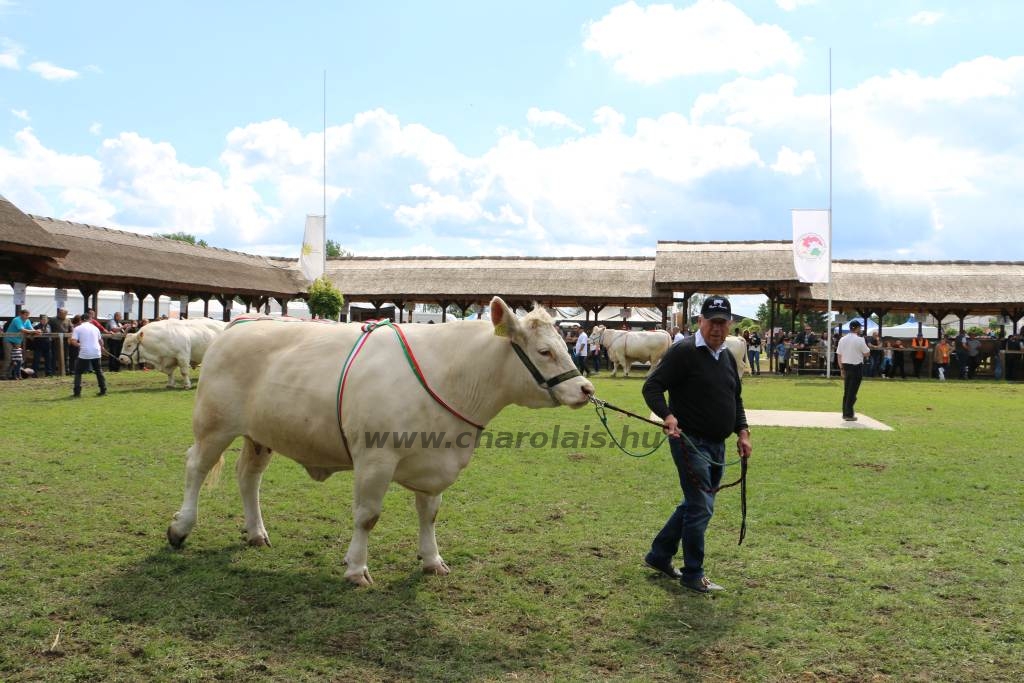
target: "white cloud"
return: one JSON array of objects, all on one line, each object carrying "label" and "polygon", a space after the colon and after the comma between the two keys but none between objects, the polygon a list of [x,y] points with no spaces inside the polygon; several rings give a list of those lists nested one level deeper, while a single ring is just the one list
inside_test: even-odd
[{"label": "white cloud", "polygon": [[15,70],[20,69],[19,59],[24,54],[24,49],[7,39],[0,39],[0,68],[5,68]]},{"label": "white cloud", "polygon": [[784,145],[778,152],[776,162],[770,166],[771,170],[788,175],[797,176],[802,174],[808,169],[814,166],[816,159],[814,152],[812,150],[808,150],[798,153]]},{"label": "white cloud", "polygon": [[37,61],[29,65],[28,70],[36,73],[46,80],[59,81],[63,81],[72,80],[79,77],[79,72],[54,65],[48,62],[42,61]]},{"label": "white cloud", "polygon": [[813,5],[818,1],[816,0],[776,0],[776,5],[785,11],[790,12],[795,10],[800,6]]},{"label": "white cloud", "polygon": [[563,113],[549,110],[541,110],[536,107],[530,107],[527,113],[527,120],[533,126],[542,126],[558,128],[568,128],[577,132],[583,132],[584,129]]},{"label": "white cloud", "polygon": [[27,110],[23,109],[20,110],[12,109],[11,108],[10,113],[17,118],[27,122],[31,120]]},{"label": "white cloud", "polygon": [[98,122],[93,122],[88,129],[90,134],[97,136],[102,135],[102,124]]},{"label": "white cloud", "polygon": [[943,12],[939,11],[919,11],[908,19],[909,23],[914,25],[929,26],[936,24],[938,22],[945,16]]},{"label": "white cloud", "polygon": [[802,59],[802,50],[782,28],[772,25],[758,24],[734,5],[724,0],[699,0],[689,8],[677,9],[670,5],[652,5],[642,8],[631,0],[612,9],[602,19],[587,25],[584,49],[596,52],[613,63],[615,71],[634,81],[646,84],[653,84],[681,76],[726,72],[753,73],[781,66],[796,66]]}]

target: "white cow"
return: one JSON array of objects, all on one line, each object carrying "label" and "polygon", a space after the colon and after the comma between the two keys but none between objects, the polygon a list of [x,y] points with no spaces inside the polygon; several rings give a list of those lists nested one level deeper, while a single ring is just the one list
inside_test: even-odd
[{"label": "white cow", "polygon": [[203,318],[162,320],[147,324],[139,332],[126,334],[119,359],[123,363],[149,364],[168,375],[168,387],[175,387],[174,371],[179,370],[185,389],[191,388],[190,370],[191,364],[201,364],[210,343],[226,328],[224,322]]},{"label": "white cow", "polygon": [[609,359],[612,364],[612,377],[616,377],[619,367],[623,369],[625,378],[629,377],[632,362],[649,362],[653,368],[671,345],[671,337],[667,332],[659,330],[650,332],[640,331],[611,330],[602,325],[595,325],[590,337],[592,342],[601,344],[607,351]]},{"label": "white cow", "polygon": [[[418,553],[425,573],[446,575],[450,569],[438,552],[434,524],[443,493],[469,463],[479,430],[511,403],[536,408],[563,405],[578,408],[595,392],[592,384],[579,375],[549,315],[540,307],[520,319],[497,296],[490,302],[491,321],[459,321],[436,326],[412,325],[400,327],[431,391],[460,416],[450,412],[420,384],[393,329],[381,327],[363,338],[360,324],[286,323],[260,320],[231,325],[214,343],[205,358],[193,413],[194,444],[188,451],[184,501],[166,532],[170,545],[180,547],[196,523],[199,490],[208,473],[220,471],[223,452],[237,436],[245,437],[236,469],[244,509],[246,537],[250,545],[270,545],[259,505],[259,482],[274,450],[300,463],[319,482],[340,470],[354,470],[354,533],[345,558],[347,580],[362,586],[373,583],[367,565],[367,537],[380,516],[384,494],[393,480],[414,493],[419,519]],[[345,373],[342,367],[352,350],[358,348]],[[395,435],[414,439],[399,444]],[[526,361],[514,351],[517,344]]]}]

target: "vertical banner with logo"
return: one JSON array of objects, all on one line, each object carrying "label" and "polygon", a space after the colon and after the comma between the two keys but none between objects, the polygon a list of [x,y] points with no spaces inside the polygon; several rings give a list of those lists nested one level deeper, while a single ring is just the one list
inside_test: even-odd
[{"label": "vertical banner with logo", "polygon": [[58,309],[67,309],[68,290],[64,288],[56,288],[54,291],[54,295],[55,307]]},{"label": "vertical banner with logo", "polygon": [[792,210],[793,238],[793,253],[794,265],[799,281],[806,283],[828,283],[830,270],[829,217],[829,210]]},{"label": "vertical banner with logo", "polygon": [[14,282],[13,285],[13,304],[16,306],[25,306],[27,298],[27,283]]},{"label": "vertical banner with logo", "polygon": [[299,263],[302,274],[307,280],[312,281],[320,277],[324,272],[325,246],[325,216],[307,215],[304,236]]},{"label": "vertical banner with logo", "polygon": [[122,306],[121,311],[126,320],[132,318],[132,311],[134,304],[134,295],[130,292],[124,292],[122,299]]}]

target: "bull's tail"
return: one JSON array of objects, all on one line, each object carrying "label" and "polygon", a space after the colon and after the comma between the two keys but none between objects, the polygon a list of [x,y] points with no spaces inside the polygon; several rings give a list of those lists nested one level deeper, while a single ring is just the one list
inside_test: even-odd
[{"label": "bull's tail", "polygon": [[203,485],[206,489],[215,489],[219,484],[222,471],[225,461],[223,455],[221,455],[217,462],[213,466],[208,473]]}]

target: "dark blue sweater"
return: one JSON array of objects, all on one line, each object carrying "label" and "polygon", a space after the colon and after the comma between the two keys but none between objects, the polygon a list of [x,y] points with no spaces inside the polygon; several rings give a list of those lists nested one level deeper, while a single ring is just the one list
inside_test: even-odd
[{"label": "dark blue sweater", "polygon": [[[741,384],[734,359],[728,349],[723,348],[717,362],[708,347],[697,347],[694,338],[689,338],[670,347],[657,367],[653,369],[645,381],[642,392],[649,409],[663,419],[671,413],[678,420],[680,430],[686,434],[715,440],[723,440],[732,434],[748,427],[741,397]],[[667,404],[664,396],[667,391],[670,397]]]}]

